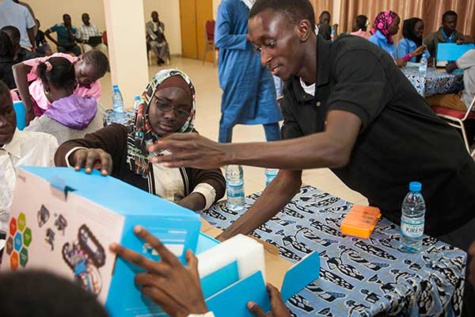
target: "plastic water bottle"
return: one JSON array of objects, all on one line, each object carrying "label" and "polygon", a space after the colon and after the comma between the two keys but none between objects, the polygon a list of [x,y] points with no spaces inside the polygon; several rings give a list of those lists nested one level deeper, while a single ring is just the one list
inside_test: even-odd
[{"label": "plastic water bottle", "polygon": [[140,96],[138,95],[137,94],[134,98],[134,103],[133,108],[134,112],[137,112],[139,108],[140,102]]},{"label": "plastic water bottle", "polygon": [[227,165],[225,168],[226,185],[227,195],[227,208],[233,211],[240,211],[244,209],[245,202],[244,183],[244,179],[243,170],[241,165]]},{"label": "plastic water bottle", "polygon": [[424,75],[427,73],[427,69],[428,63],[427,56],[426,58],[425,54],[422,54],[422,56],[419,65],[419,74]]},{"label": "plastic water bottle", "polygon": [[112,100],[113,105],[114,119],[113,121],[117,123],[124,123],[125,114],[124,113],[124,105],[122,96],[120,91],[118,85],[113,85],[113,89]]},{"label": "plastic water bottle", "polygon": [[421,191],[422,186],[420,182],[411,182],[409,185],[409,192],[404,199],[402,204],[401,227],[401,245],[400,247],[403,252],[414,253],[421,251],[425,220],[425,211],[426,209],[424,200]]},{"label": "plastic water bottle", "polygon": [[334,41],[335,39],[335,29],[333,28],[331,28],[331,41]]},{"label": "plastic water bottle", "polygon": [[277,175],[279,170],[280,169],[266,168],[265,171],[266,182],[266,186],[268,186]]}]

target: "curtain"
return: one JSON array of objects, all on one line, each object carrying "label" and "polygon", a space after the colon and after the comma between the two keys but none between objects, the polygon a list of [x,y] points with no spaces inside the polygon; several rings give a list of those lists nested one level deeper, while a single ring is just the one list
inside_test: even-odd
[{"label": "curtain", "polygon": [[319,20],[318,19],[322,11],[328,11],[332,14],[332,18],[330,22],[330,25],[334,24],[332,23],[337,23],[334,18],[333,13],[333,0],[310,0],[315,10],[315,17],[317,26],[319,24]]},{"label": "curtain", "polygon": [[[341,0],[341,13],[339,22],[339,34],[347,31],[351,32],[354,22],[355,17],[360,14],[367,15],[369,23],[368,30],[371,30],[372,22],[378,13],[388,9],[396,12],[401,17],[400,30],[396,38],[402,38],[402,30],[403,20],[413,17],[418,17],[422,19],[425,25],[424,32],[424,37],[433,32],[437,31],[441,25],[442,21],[442,15],[445,11],[452,10],[458,13],[457,31],[470,36],[475,39],[475,19],[472,18],[475,11],[475,0],[445,0],[441,1],[429,0],[366,0],[362,1],[356,0]],[[323,10],[330,10],[333,6],[326,1],[315,0],[314,6],[316,16]]]}]

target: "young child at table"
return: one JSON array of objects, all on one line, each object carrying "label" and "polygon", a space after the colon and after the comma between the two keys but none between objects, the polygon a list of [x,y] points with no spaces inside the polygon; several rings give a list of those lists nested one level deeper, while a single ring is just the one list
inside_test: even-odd
[{"label": "young child at table", "polygon": [[70,139],[83,138],[87,133],[91,133],[102,128],[103,124],[102,116],[98,111],[98,107],[96,99],[92,96],[86,97],[81,96],[74,93],[77,83],[74,66],[69,60],[61,57],[52,57],[44,62],[40,62],[37,68],[37,75],[40,79],[43,85],[46,97],[52,105],[40,117],[36,117],[24,130],[42,132],[54,135],[60,144]]},{"label": "young child at table", "polygon": [[[426,99],[430,106],[443,107],[458,111],[465,112],[471,105],[475,98],[475,49],[473,49],[468,51],[457,60],[457,61],[447,64],[446,69],[447,73],[451,73],[457,69],[463,70],[463,76],[464,90],[454,94],[435,95],[427,98]],[[469,145],[473,144],[475,136],[475,115],[465,120],[464,123],[465,128]],[[472,111],[475,111],[475,103],[472,108]]]},{"label": "young child at table", "polygon": [[394,58],[396,65],[400,67],[405,66],[408,61],[414,56],[421,54],[425,49],[425,47],[419,47],[405,56],[399,58],[396,56],[396,52],[395,45],[393,40],[393,36],[397,34],[399,30],[400,18],[398,14],[393,11],[387,10],[379,13],[376,17],[373,23],[372,35],[369,39],[369,41],[378,46],[384,50]]},{"label": "young child at table", "polygon": [[[429,58],[430,54],[427,50],[425,45],[423,45],[423,39],[424,23],[422,19],[416,17],[404,20],[403,27],[403,39],[400,40],[398,44],[396,54],[396,58],[403,58],[409,55],[410,59],[407,61],[419,63],[423,55],[427,58]],[[424,50],[422,53],[416,55],[413,53],[421,51],[416,49],[423,46]],[[431,60],[432,63],[432,57]]]}]

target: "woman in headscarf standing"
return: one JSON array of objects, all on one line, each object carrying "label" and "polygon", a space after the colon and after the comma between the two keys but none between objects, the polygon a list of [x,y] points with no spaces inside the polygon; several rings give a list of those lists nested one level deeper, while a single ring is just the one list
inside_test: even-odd
[{"label": "woman in headscarf standing", "polygon": [[[408,55],[402,58],[396,58],[396,50],[393,38],[393,36],[397,34],[399,30],[400,18],[396,12],[388,10],[380,12],[376,17],[373,23],[372,35],[369,39],[369,41],[380,47],[393,57],[396,64],[400,67],[405,66],[407,62],[412,56]],[[423,52],[423,48],[421,52]]]},{"label": "woman in headscarf standing", "polygon": [[55,166],[72,166],[78,169],[84,167],[88,173],[94,168],[101,170],[103,174],[109,174],[130,184],[195,211],[206,209],[223,196],[225,191],[225,181],[220,169],[168,168],[161,164],[151,163],[149,158],[154,155],[167,155],[167,153],[148,153],[147,147],[161,138],[172,133],[184,133],[197,132],[194,128],[194,120],[196,112],[195,90],[188,76],[179,70],[175,69],[159,71],[150,81],[141,97],[141,104],[137,112],[134,123],[128,126],[113,124],[86,136],[84,139],[71,140],[61,145],[55,156]]},{"label": "woman in headscarf standing", "polygon": [[[427,50],[427,46],[423,45],[423,41],[424,23],[422,19],[415,17],[408,19],[404,20],[402,34],[403,32],[403,39],[400,40],[398,44],[396,55],[397,58],[403,58],[409,54],[411,57],[409,61],[419,63],[421,58],[424,53],[425,58],[430,58],[430,54]],[[423,47],[423,53],[415,55],[415,53],[417,48]]]}]

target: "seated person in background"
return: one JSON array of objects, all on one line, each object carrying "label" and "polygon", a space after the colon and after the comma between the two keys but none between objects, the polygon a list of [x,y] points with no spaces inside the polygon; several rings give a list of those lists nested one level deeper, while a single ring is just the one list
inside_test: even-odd
[{"label": "seated person in background", "polygon": [[108,54],[107,46],[102,43],[90,43],[88,39],[92,36],[101,36],[101,35],[96,26],[90,23],[90,18],[88,13],[82,13],[82,19],[83,25],[78,27],[77,37],[77,41],[82,44],[83,52],[87,52],[93,49],[99,50],[107,56]]},{"label": "seated person in background", "polygon": [[157,11],[153,11],[151,14],[152,20],[146,23],[146,39],[148,44],[151,48],[155,54],[157,58],[157,63],[159,66],[164,64],[166,59],[169,63],[170,56],[168,44],[165,37],[164,32],[165,27],[163,22],[160,21]]},{"label": "seated person in background", "polygon": [[36,47],[36,52],[42,56],[48,56],[52,55],[52,51],[51,48],[46,40],[45,36],[43,31],[40,30],[40,21],[36,18],[36,22],[38,29],[37,33],[35,37]]},{"label": "seated person in background", "polygon": [[419,47],[414,51],[407,55],[401,58],[396,58],[395,43],[394,45],[393,36],[397,34],[399,30],[400,18],[397,13],[389,10],[379,12],[373,23],[372,35],[369,39],[369,41],[378,46],[387,52],[394,59],[397,66],[401,67],[406,65],[407,61],[409,61],[411,57],[421,54],[425,49],[425,47]]},{"label": "seated person in background", "polygon": [[464,90],[455,94],[436,95],[426,98],[426,99],[431,106],[439,106],[461,111],[466,111],[470,105],[475,96],[475,49],[470,49],[456,61],[446,65],[446,71],[450,73],[457,69],[464,70],[463,74]]},{"label": "seated person in background", "polygon": [[16,169],[20,166],[53,166],[53,157],[58,145],[56,139],[52,136],[48,134],[37,132],[29,132],[16,129],[16,114],[13,107],[9,89],[4,83],[0,81],[0,238],[8,229],[8,225],[9,211],[11,206],[13,193],[16,183]]},{"label": "seated person in background", "polygon": [[417,48],[422,47],[427,48],[423,44],[423,40],[424,24],[423,20],[416,17],[404,20],[403,27],[403,38],[399,41],[396,54],[396,58],[403,58],[409,54],[410,59],[407,61],[415,62],[419,63],[423,55],[427,58],[430,58],[430,53],[426,50],[422,53],[418,55],[414,55],[413,52],[415,52]]},{"label": "seated person in background", "polygon": [[[328,40],[332,40],[337,38],[338,36],[338,24],[335,24],[331,25],[331,13],[328,11],[322,11],[319,17],[318,32],[318,34],[322,35],[324,39]],[[333,38],[332,37],[332,30],[334,31]]]},{"label": "seated person in background", "polygon": [[[81,55],[81,48],[77,45],[76,40],[76,36],[77,32],[76,28],[72,25],[71,18],[69,14],[63,14],[63,23],[59,23],[46,30],[45,35],[48,39],[52,41],[57,47],[58,52],[64,53],[71,52],[77,56]],[[57,40],[53,38],[50,34],[56,32],[57,34]]]},{"label": "seated person in background", "polygon": [[6,26],[1,29],[1,30],[8,34],[12,43],[14,52],[14,59],[16,62],[20,62],[38,57],[36,53],[29,50],[25,48],[20,45],[20,31],[14,26]]},{"label": "seated person in background", "polygon": [[359,36],[364,38],[369,39],[371,36],[370,32],[367,31],[368,18],[364,15],[357,15],[355,19],[355,24],[353,27],[353,32],[351,32],[351,35]]},{"label": "seated person in background", "polygon": [[2,307],[2,317],[25,317],[29,316],[44,317],[61,317],[65,316],[74,317],[108,317],[107,312],[94,296],[83,289],[75,283],[64,278],[48,272],[39,271],[31,270],[20,270],[16,272],[2,272],[0,275],[0,307]]},{"label": "seated person in background", "polygon": [[[437,95],[431,96],[426,99],[430,106],[435,106],[448,108],[460,111],[466,111],[475,97],[475,49],[470,49],[455,62],[450,63],[446,65],[446,71],[450,73],[457,69],[460,69],[464,71],[463,80],[465,89],[458,93],[452,94]],[[473,144],[475,136],[475,119],[466,119],[464,123],[465,128],[469,145]],[[473,107],[471,111],[475,111]]]},{"label": "seated person in background", "polygon": [[84,137],[87,133],[91,133],[103,127],[102,115],[98,113],[97,100],[93,96],[84,97],[73,93],[77,85],[74,66],[69,60],[61,57],[52,57],[37,66],[37,76],[42,82],[47,99],[51,103],[51,107],[45,111],[41,117],[37,117],[24,129],[27,131],[35,131],[47,133],[55,136],[59,144],[71,139],[80,138]]},{"label": "seated person in background", "polygon": [[14,59],[14,55],[13,46],[10,38],[8,34],[0,29],[0,79],[7,85],[9,89],[17,88],[16,87],[13,75],[12,66],[17,63]]},{"label": "seated person in background", "polygon": [[[38,58],[14,65],[13,70],[18,91],[27,110],[27,123],[35,117],[43,114],[51,105],[46,95],[42,82],[37,78],[36,69],[39,64],[45,60],[45,58]],[[65,58],[74,64],[75,72],[78,85],[73,93],[83,97],[93,96],[99,102],[101,95],[101,88],[98,79],[104,76],[108,68],[108,59],[104,54],[95,50],[91,50],[79,58],[68,54],[56,53],[50,57],[60,57]]]},{"label": "seated person in background", "polygon": [[159,71],[152,79],[142,95],[142,102],[136,116],[135,124],[128,127],[117,124],[110,125],[92,134],[88,134],[84,139],[71,140],[61,145],[55,156],[55,162],[57,166],[73,166],[77,169],[84,167],[88,173],[93,168],[99,168],[103,174],[109,174],[142,189],[195,211],[206,209],[223,196],[225,191],[225,182],[220,169],[168,168],[160,164],[151,164],[150,155],[162,155],[162,153],[149,153],[145,148],[150,144],[172,133],[177,132],[183,134],[194,132],[194,120],[196,108],[194,87],[187,75],[176,69]]},{"label": "seated person in background", "polygon": [[[186,253],[187,266],[183,266],[175,255],[154,236],[142,227],[136,226],[134,229],[135,234],[154,249],[160,257],[161,261],[155,262],[141,255],[136,252],[114,243],[110,245],[109,249],[119,257],[140,267],[147,272],[139,273],[135,276],[135,281],[144,296],[148,297],[163,308],[165,312],[172,317],[176,316],[203,315],[209,312],[205,302],[201,287],[198,269],[198,259],[189,249]],[[268,293],[271,299],[271,317],[290,317],[291,315],[284,303],[277,288],[268,283],[267,287]],[[269,316],[256,303],[248,302],[248,308],[256,317],[264,317]]]},{"label": "seated person in background", "polygon": [[457,13],[453,11],[446,11],[442,16],[442,25],[437,32],[431,33],[424,39],[424,44],[427,45],[427,48],[431,56],[436,57],[437,47],[438,43],[455,43],[460,44],[469,43],[473,43],[473,39],[469,36],[466,36],[456,30],[458,17]]}]

